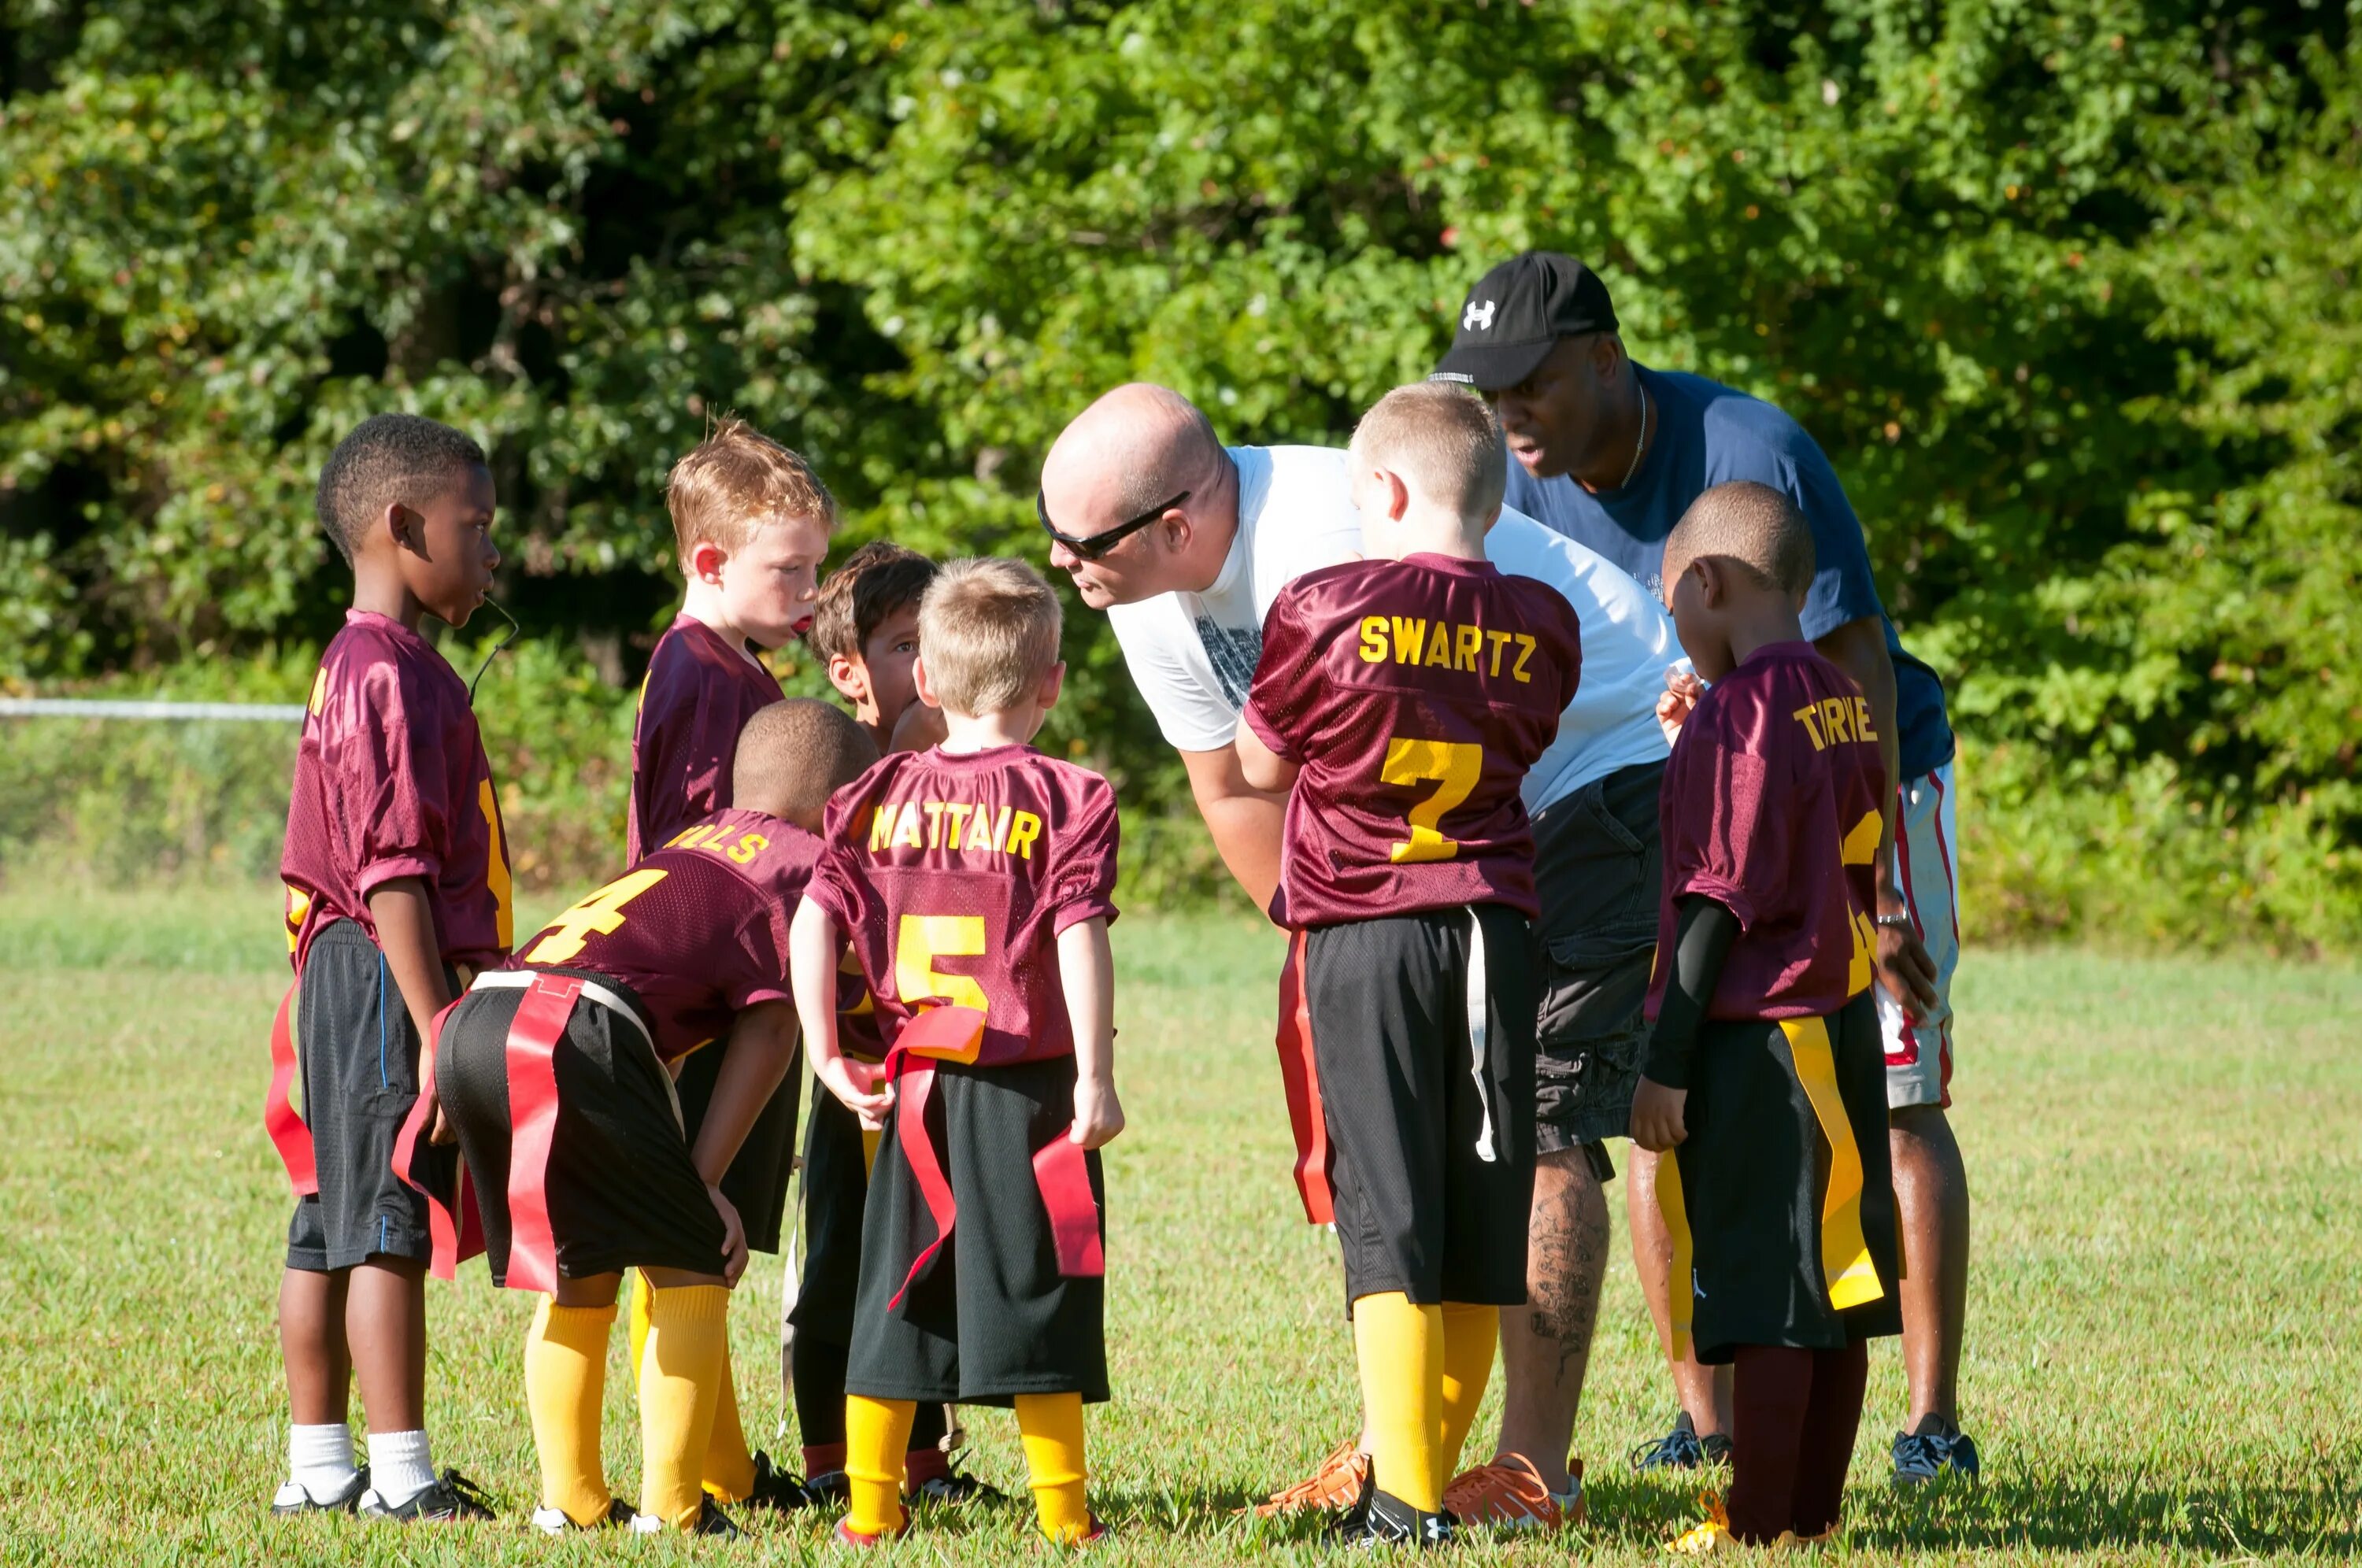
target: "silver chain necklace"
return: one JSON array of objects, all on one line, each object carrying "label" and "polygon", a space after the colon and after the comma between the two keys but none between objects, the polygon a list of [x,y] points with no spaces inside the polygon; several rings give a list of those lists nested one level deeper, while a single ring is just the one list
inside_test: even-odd
[{"label": "silver chain necklace", "polygon": [[1619,490],[1628,485],[1636,472],[1644,450],[1650,425],[1650,401],[1644,386],[1639,387],[1643,405],[1642,417],[1634,452],[1627,471],[1616,488]]}]

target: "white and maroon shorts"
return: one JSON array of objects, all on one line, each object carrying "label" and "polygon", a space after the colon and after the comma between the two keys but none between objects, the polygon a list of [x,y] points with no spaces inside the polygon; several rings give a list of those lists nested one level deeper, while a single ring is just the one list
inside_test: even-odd
[{"label": "white and maroon shorts", "polygon": [[1937,968],[1937,1004],[1920,1017],[1909,1019],[1882,986],[1874,988],[1884,1051],[1889,1110],[1920,1106],[1949,1106],[1953,1064],[1953,1014],[1948,995],[1960,948],[1957,905],[1956,845],[1953,765],[1949,760],[1926,774],[1906,781],[1901,789],[1896,821],[1897,882],[1906,900],[1917,933]]}]

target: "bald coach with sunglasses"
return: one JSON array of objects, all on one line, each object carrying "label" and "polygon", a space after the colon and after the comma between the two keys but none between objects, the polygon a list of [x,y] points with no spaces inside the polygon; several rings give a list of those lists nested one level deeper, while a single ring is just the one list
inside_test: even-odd
[{"label": "bald coach with sunglasses", "polygon": [[[1260,655],[1264,615],[1294,576],[1357,557],[1362,547],[1345,451],[1316,447],[1224,447],[1197,406],[1166,387],[1133,383],[1109,392],[1069,424],[1044,460],[1039,505],[1054,566],[1069,573],[1084,602],[1109,614],[1135,685],[1187,769],[1196,801],[1227,868],[1258,906],[1268,909],[1278,880],[1285,797],[1260,793],[1245,782],[1232,742]],[[1550,583],[1574,605],[1582,628],[1578,695],[1562,714],[1557,741],[1528,774],[1523,792],[1542,847],[1537,877],[1546,935],[1556,914],[1587,932],[1602,925],[1594,907],[1600,888],[1645,889],[1643,946],[1654,930],[1654,849],[1605,819],[1605,801],[1645,793],[1653,829],[1654,782],[1668,752],[1654,710],[1680,651],[1661,605],[1605,557],[1507,510],[1486,538],[1487,555],[1500,570]],[[1536,1520],[1573,1516],[1578,1481],[1565,1461],[1597,1303],[1597,1262],[1606,1256],[1606,1215],[1595,1172],[1596,1147],[1554,1146],[1549,1067],[1543,1066],[1540,1176],[1529,1232],[1530,1309],[1503,1314],[1504,1413],[1499,1452],[1524,1468],[1485,1465],[1454,1482],[1453,1505],[1462,1515],[1508,1483]],[[1281,1507],[1343,1506],[1366,1468],[1347,1444],[1313,1480],[1274,1499]],[[1639,1014],[1639,990],[1578,1004]]]}]

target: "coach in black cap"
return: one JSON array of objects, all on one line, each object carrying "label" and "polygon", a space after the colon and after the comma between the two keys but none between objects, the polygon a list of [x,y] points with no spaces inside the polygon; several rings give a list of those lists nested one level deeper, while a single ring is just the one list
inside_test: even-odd
[{"label": "coach in black cap", "polygon": [[[1512,458],[1507,502],[1618,564],[1661,599],[1663,539],[1702,491],[1733,480],[1764,482],[1790,496],[1813,525],[1818,569],[1801,619],[1807,636],[1863,689],[1897,792],[1878,867],[1878,1004],[1886,1045],[1893,1167],[1905,1237],[1904,1348],[1912,1410],[1893,1446],[1896,1480],[1915,1483],[1948,1467],[1974,1474],[1979,1456],[1957,1423],[1956,1381],[1966,1300],[1969,1214],[1965,1171],[1946,1118],[1953,1055],[1948,986],[1958,954],[1952,821],[1952,738],[1938,678],[1901,646],[1875,589],[1860,525],[1825,454],[1795,421],[1768,403],[1701,377],[1645,368],[1628,355],[1607,285],[1582,261],[1552,251],[1528,251],[1493,268],[1465,296],[1451,348],[1433,374],[1471,386],[1493,403]],[[1540,1110],[1561,1102],[1560,1135],[1583,1144],[1625,1131],[1642,1024],[1619,970],[1584,960],[1622,942],[1623,927],[1562,930],[1546,909],[1542,933],[1555,993],[1546,998]],[[1728,1429],[1728,1386],[1693,1363],[1674,1367],[1684,1412],[1671,1434],[1639,1456],[1641,1463],[1694,1466],[1716,1455]],[[1663,1334],[1671,1249],[1652,1197],[1655,1159],[1635,1149],[1628,1204],[1643,1285]],[[1657,841],[1654,801],[1602,801],[1629,837],[1653,906]],[[1582,1034],[1571,1085],[1551,1084],[1551,1015],[1574,1014]],[[1585,1235],[1606,1238],[1605,1199],[1581,1205]],[[1569,1354],[1575,1386],[1561,1390],[1570,1424],[1584,1357]],[[1538,855],[1553,850],[1538,819]],[[1584,1285],[1595,1311],[1597,1275]],[[1588,1323],[1588,1310],[1552,1314]],[[1519,1360],[1505,1331],[1505,1362]],[[1599,1261],[1605,1246],[1575,1246]]]}]

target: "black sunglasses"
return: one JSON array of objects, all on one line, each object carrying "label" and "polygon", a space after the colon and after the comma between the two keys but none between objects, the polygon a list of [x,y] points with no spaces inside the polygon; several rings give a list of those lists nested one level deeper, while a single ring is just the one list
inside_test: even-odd
[{"label": "black sunglasses", "polygon": [[1037,491],[1037,512],[1043,529],[1052,539],[1083,560],[1095,561],[1103,558],[1124,538],[1161,519],[1164,513],[1186,503],[1193,491],[1186,490],[1167,501],[1097,535],[1079,537],[1064,533],[1054,525],[1048,515],[1044,498]]}]

